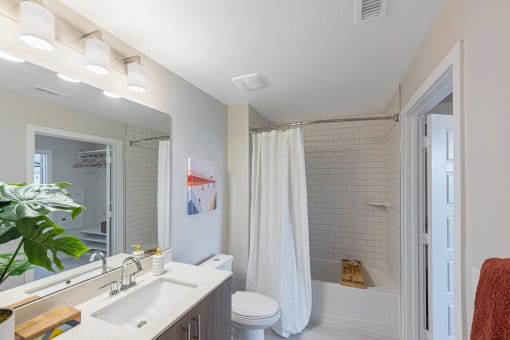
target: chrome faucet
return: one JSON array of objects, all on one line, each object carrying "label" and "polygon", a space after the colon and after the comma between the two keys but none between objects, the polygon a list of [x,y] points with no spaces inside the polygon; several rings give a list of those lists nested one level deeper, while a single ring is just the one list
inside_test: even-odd
[{"label": "chrome faucet", "polygon": [[103,252],[95,250],[96,251],[93,251],[90,257],[89,262],[92,262],[96,260],[96,257],[100,257],[102,261],[102,272],[103,274],[107,272],[107,267],[105,254]]},{"label": "chrome faucet", "polygon": [[[130,257],[125,258],[122,265],[121,286],[121,290],[126,290],[136,285],[135,276],[138,272],[142,271],[142,266],[140,262],[137,258],[133,256],[128,256]],[[127,271],[127,267],[130,261],[136,264],[137,270],[133,273],[128,276]]]}]

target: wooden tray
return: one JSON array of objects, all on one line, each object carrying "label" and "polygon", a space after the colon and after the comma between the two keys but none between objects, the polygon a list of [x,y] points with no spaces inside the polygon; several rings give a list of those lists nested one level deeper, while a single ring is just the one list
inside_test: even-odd
[{"label": "wooden tray", "polygon": [[361,261],[352,260],[346,259],[342,259],[342,266],[341,283],[342,285],[355,288],[366,289],[363,267]]},{"label": "wooden tray", "polygon": [[62,306],[23,323],[17,326],[15,330],[15,339],[18,340],[50,339],[78,325],[81,321],[81,312],[73,307],[66,306]]}]

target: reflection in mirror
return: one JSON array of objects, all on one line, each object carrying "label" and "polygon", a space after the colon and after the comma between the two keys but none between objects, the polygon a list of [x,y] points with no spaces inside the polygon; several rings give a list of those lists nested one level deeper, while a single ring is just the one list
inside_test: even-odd
[{"label": "reflection in mirror", "polygon": [[[126,256],[134,251],[133,245],[141,245],[144,253],[159,246],[163,249],[170,248],[170,139],[171,119],[168,115],[121,98],[114,99],[104,96],[102,91],[87,85],[67,82],[58,77],[56,73],[28,63],[15,64],[0,60],[0,153],[2,160],[0,170],[0,181],[7,183],[44,183],[67,182],[72,184],[66,188],[73,200],[88,208],[74,220],[68,212],[52,212],[49,217],[64,229],[66,234],[78,237],[90,250],[78,259],[59,253],[65,270],[56,273],[37,266],[21,275],[10,277],[0,285],[0,299],[4,305],[24,299],[44,296],[119,267]],[[0,253],[12,253],[18,244],[14,241],[0,244]],[[3,298],[10,296],[9,302]]]},{"label": "reflection in mirror", "polygon": [[[112,179],[115,175],[110,170],[118,166],[115,162],[116,156],[112,160],[115,144],[101,144],[99,140],[95,144],[91,135],[89,141],[85,141],[45,135],[38,132],[35,135],[34,168],[33,183],[46,184],[58,182],[67,182],[72,184],[66,189],[73,200],[87,208],[73,220],[70,213],[61,211],[50,213],[49,217],[65,230],[66,234],[78,237],[91,251],[97,251],[99,255],[105,257],[112,254],[112,235],[111,230],[117,228],[116,222],[111,211],[113,195],[111,195]],[[63,256],[62,260],[65,270],[67,270],[89,263],[89,256],[83,256],[78,259],[68,256]],[[43,267],[34,267],[33,272],[33,279],[37,280],[54,274]]]}]

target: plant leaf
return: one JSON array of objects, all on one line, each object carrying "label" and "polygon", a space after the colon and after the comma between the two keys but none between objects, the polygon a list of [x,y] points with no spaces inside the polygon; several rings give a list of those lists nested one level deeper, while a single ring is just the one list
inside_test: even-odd
[{"label": "plant leaf", "polygon": [[17,221],[24,218],[33,218],[47,215],[53,211],[70,211],[73,219],[83,211],[85,207],[73,201],[65,189],[69,184],[63,182],[52,184],[7,184],[0,182],[0,219],[11,221]]},{"label": "plant leaf", "polygon": [[[12,263],[5,278],[8,276],[17,276],[21,275],[32,268],[33,266],[28,260],[24,254],[19,253],[16,259]],[[0,276],[5,271],[7,266],[13,255],[14,254],[0,254]]]},{"label": "plant leaf", "polygon": [[[32,264],[43,267],[50,271],[54,271],[53,264],[60,270],[64,269],[60,259],[58,257],[58,253],[61,252],[73,257],[78,258],[90,249],[83,244],[77,237],[64,235],[64,229],[45,216],[34,218],[26,218],[17,222],[17,227],[24,239],[24,250],[29,262]],[[52,258],[48,256],[51,252]]]},{"label": "plant leaf", "polygon": [[17,229],[15,223],[11,221],[5,221],[0,219],[0,244],[6,243],[21,237],[20,233]]}]

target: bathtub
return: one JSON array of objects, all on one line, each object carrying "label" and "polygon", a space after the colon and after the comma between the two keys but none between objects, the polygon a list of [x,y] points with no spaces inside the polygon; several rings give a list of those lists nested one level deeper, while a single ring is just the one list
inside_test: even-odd
[{"label": "bathtub", "polygon": [[399,338],[399,322],[400,318],[399,311],[399,289],[397,285],[383,269],[373,266],[365,266],[365,277],[367,285],[367,290],[347,287],[339,284],[340,280],[341,262],[321,259],[311,259],[312,285],[312,321],[332,327],[346,329],[381,339],[395,340]]}]

